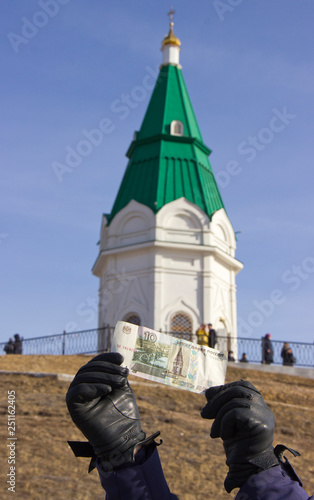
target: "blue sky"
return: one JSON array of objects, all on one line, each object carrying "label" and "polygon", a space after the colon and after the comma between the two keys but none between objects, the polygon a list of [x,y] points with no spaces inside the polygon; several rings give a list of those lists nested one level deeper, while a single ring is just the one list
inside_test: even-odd
[{"label": "blue sky", "polygon": [[[29,337],[97,327],[98,279],[90,272],[97,255],[102,212],[110,212],[127,163],[125,155],[135,130],[139,129],[148,104],[155,75],[161,60],[160,44],[168,29],[169,3],[164,1],[41,0],[15,1],[4,0],[2,4],[0,53],[2,62],[1,90],[1,215],[0,238],[1,272],[1,320],[0,342],[17,333]],[[274,339],[312,342],[314,318],[313,295],[314,276],[313,181],[313,120],[314,98],[313,33],[314,4],[309,0],[254,0],[200,0],[196,3],[176,1],[175,32],[182,42],[180,63],[205,144],[213,150],[210,158],[229,217],[238,236],[237,258],[245,264],[237,279],[238,296],[239,335],[257,338],[269,331]],[[90,149],[84,149],[84,141],[91,130],[100,128],[101,123],[105,131]],[[64,164],[67,153],[71,155],[72,167],[61,172],[54,166]],[[82,156],[72,156],[78,148]],[[123,103],[124,111],[117,111]]]}]

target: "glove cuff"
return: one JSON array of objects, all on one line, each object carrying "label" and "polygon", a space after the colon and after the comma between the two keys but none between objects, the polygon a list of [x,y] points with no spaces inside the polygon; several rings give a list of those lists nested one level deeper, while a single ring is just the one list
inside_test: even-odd
[{"label": "glove cuff", "polygon": [[[109,453],[103,454],[98,454],[93,446],[88,442],[68,441],[68,443],[76,457],[91,457],[91,459],[88,472],[91,472],[96,466],[96,460],[99,458],[105,471],[107,472],[125,467],[135,462],[135,450],[137,446],[147,446],[153,442],[160,434],[159,430],[147,438],[145,433],[142,430],[138,437],[139,440],[132,444],[133,445],[124,451],[118,450],[113,450]],[[160,442],[155,444],[158,446],[163,443],[161,439]]]},{"label": "glove cuff", "polygon": [[[137,437],[136,443],[133,441],[132,445],[126,449],[120,447],[104,454],[97,453],[95,447],[94,450],[97,456],[100,460],[103,468],[105,472],[107,472],[118,469],[121,469],[130,465],[135,462],[135,449],[139,446],[146,446],[150,444],[160,435],[160,431],[156,432],[147,438],[145,433],[142,431]],[[161,444],[162,440],[161,442],[157,444]]]},{"label": "glove cuff", "polygon": [[276,466],[281,465],[292,479],[299,482],[302,487],[302,483],[289,462],[283,454],[286,450],[293,454],[294,457],[300,456],[300,453],[295,450],[280,444],[275,447],[248,460],[248,462],[243,464],[230,464],[229,471],[225,480],[224,485],[227,492],[230,493],[235,488],[243,486],[249,478],[250,476]]},{"label": "glove cuff", "polygon": [[274,448],[270,449],[272,450],[268,450],[250,459],[249,458],[249,463],[255,466],[259,469],[261,469],[259,471],[268,469],[277,465],[279,465],[279,460],[275,454]]},{"label": "glove cuff", "polygon": [[230,464],[228,473],[224,483],[224,486],[227,492],[229,493],[235,488],[243,486],[249,478],[249,477],[262,471],[276,466],[280,465],[279,459],[276,456],[273,448],[270,449],[256,456],[249,459],[244,463],[234,464]]}]

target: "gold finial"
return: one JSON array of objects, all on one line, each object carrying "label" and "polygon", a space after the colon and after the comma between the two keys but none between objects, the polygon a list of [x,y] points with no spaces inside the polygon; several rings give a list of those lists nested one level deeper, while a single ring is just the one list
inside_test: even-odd
[{"label": "gold finial", "polygon": [[173,25],[174,25],[173,21],[173,17],[176,11],[174,10],[172,6],[171,5],[171,10],[169,11],[167,15],[169,16],[170,22],[170,27],[168,35],[166,35],[162,43],[162,47],[163,47],[170,44],[179,46],[180,48],[181,43],[179,39],[174,35],[173,30]]}]

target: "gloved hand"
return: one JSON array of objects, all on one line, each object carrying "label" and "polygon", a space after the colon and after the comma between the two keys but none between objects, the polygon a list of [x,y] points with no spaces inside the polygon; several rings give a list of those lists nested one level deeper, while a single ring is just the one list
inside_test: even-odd
[{"label": "gloved hand", "polygon": [[[146,434],[142,431],[139,413],[134,395],[127,381],[128,369],[120,366],[123,361],[123,356],[118,353],[105,353],[97,356],[80,368],[70,386],[66,396],[66,401],[68,409],[73,421],[88,440],[93,449],[96,456],[101,459],[102,463],[106,470],[127,465],[134,461],[134,451],[137,445],[144,444],[154,439],[158,433],[145,440]],[[76,453],[77,456],[92,456],[87,454],[83,455]]]},{"label": "gloved hand", "polygon": [[212,425],[210,434],[212,438],[222,437],[226,458],[226,463],[229,467],[229,471],[225,480],[225,488],[228,493],[237,487],[241,487],[251,475],[280,464],[273,450],[274,415],[264,401],[261,394],[249,381],[239,381],[208,389],[205,394],[207,402],[201,413],[202,418],[215,419]]}]

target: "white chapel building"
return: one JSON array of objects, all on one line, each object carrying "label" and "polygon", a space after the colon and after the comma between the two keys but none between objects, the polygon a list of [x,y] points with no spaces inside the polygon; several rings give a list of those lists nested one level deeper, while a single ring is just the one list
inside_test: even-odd
[{"label": "white chapel building", "polygon": [[[110,214],[103,215],[98,256],[93,268],[93,274],[99,277],[99,328],[109,325],[114,327],[117,321],[122,320],[165,332],[182,332],[194,334],[201,323],[212,323],[219,337],[237,338],[236,275],[244,266],[235,258],[236,241],[235,234],[225,209],[208,157],[211,152],[203,141],[182,74],[179,62],[180,40],[174,35],[172,21],[169,32],[162,42],[163,58],[159,75],[140,129],[135,135],[127,153],[129,161]],[[108,347],[108,339],[100,335],[98,344],[99,350]],[[237,357],[236,342],[232,340],[227,344]],[[218,344],[219,348],[228,348],[225,342],[223,346]]]}]

